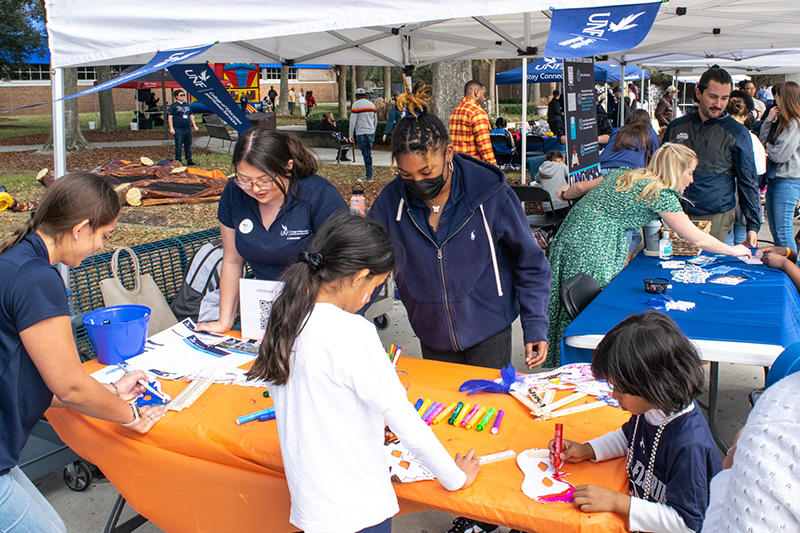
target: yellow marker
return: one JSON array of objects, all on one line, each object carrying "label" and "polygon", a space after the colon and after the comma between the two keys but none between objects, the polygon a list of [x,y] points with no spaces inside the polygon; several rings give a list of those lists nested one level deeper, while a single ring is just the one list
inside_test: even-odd
[{"label": "yellow marker", "polygon": [[487,411],[487,407],[481,407],[475,414],[470,421],[466,423],[466,429],[471,430],[483,417]]},{"label": "yellow marker", "polygon": [[418,410],[419,415],[422,416],[430,406],[432,404],[432,400],[428,399],[425,399],[423,403]]},{"label": "yellow marker", "polygon": [[454,422],[454,426],[458,427],[472,406],[466,402],[463,407],[461,412]]},{"label": "yellow marker", "polygon": [[441,422],[445,419],[449,417],[454,410],[458,402],[453,402],[447,406],[443,411],[432,420],[432,424],[437,424]]}]

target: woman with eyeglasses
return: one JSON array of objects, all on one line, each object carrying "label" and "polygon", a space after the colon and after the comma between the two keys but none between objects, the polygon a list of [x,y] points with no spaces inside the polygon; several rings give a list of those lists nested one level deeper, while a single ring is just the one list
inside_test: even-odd
[{"label": "woman with eyeglasses", "polygon": [[249,264],[256,278],[264,280],[277,280],[285,268],[296,261],[299,253],[305,251],[319,227],[334,213],[348,207],[338,190],[329,182],[317,174],[317,163],[314,156],[296,136],[280,131],[253,128],[244,133],[236,142],[232,161],[236,174],[225,187],[219,203],[218,216],[224,251],[220,283],[220,313],[219,320],[200,324],[198,330],[220,332],[229,331],[233,325],[238,304],[238,288],[245,261]]}]

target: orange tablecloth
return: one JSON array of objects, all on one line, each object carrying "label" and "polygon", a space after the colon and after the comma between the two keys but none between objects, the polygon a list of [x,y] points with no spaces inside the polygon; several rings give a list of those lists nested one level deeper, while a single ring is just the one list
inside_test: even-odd
[{"label": "orange tablecloth", "polygon": [[[275,422],[254,422],[237,427],[235,417],[272,406],[272,400],[263,398],[263,389],[213,384],[188,410],[169,413],[148,435],[138,435],[116,424],[85,417],[70,409],[50,409],[46,415],[60,436],[78,454],[98,466],[134,509],[167,532],[288,532],[297,530],[288,523],[290,499],[284,473]],[[507,394],[478,394],[468,397],[457,389],[464,380],[477,378],[496,379],[499,371],[404,357],[398,366],[410,375],[409,399],[414,402],[419,396],[446,403],[462,400],[502,409],[506,412],[499,435],[440,424],[434,426],[434,432],[452,454],[474,448],[479,456],[513,448],[518,453],[526,449],[547,447],[557,421],[564,423],[564,438],[581,441],[619,428],[628,419],[622,411],[608,406],[549,421],[534,421],[523,406]],[[526,497],[520,489],[524,477],[513,459],[484,465],[475,485],[464,491],[449,492],[433,480],[395,486],[404,513],[433,509],[528,531],[567,532],[602,532],[625,531],[626,520],[612,513],[585,514],[566,503],[541,504]],[[563,467],[573,484],[593,483],[621,491],[628,490],[623,459],[600,463],[585,463]],[[174,397],[187,383],[162,381],[163,389]],[[84,364],[90,374],[101,367],[95,360]]]}]

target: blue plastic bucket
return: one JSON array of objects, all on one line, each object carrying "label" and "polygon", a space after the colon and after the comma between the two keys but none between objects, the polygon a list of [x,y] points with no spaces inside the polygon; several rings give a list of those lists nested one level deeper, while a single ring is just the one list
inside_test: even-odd
[{"label": "blue plastic bucket", "polygon": [[82,320],[99,362],[105,365],[115,365],[143,352],[148,330],[149,320],[151,312],[150,308],[142,305],[120,305],[100,309],[87,313]]}]

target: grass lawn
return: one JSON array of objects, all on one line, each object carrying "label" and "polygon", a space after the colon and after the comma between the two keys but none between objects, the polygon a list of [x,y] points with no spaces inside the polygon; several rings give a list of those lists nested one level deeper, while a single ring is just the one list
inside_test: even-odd
[{"label": "grass lawn", "polygon": [[[21,136],[40,134],[48,134],[52,128],[52,114],[43,114],[41,115],[26,115],[0,118],[0,140]],[[90,112],[92,113],[79,113],[79,119],[83,130],[89,130],[89,121],[94,121],[99,123],[99,113]],[[116,114],[117,123],[120,127],[128,125],[133,119],[134,115],[133,111],[118,111]]]}]

